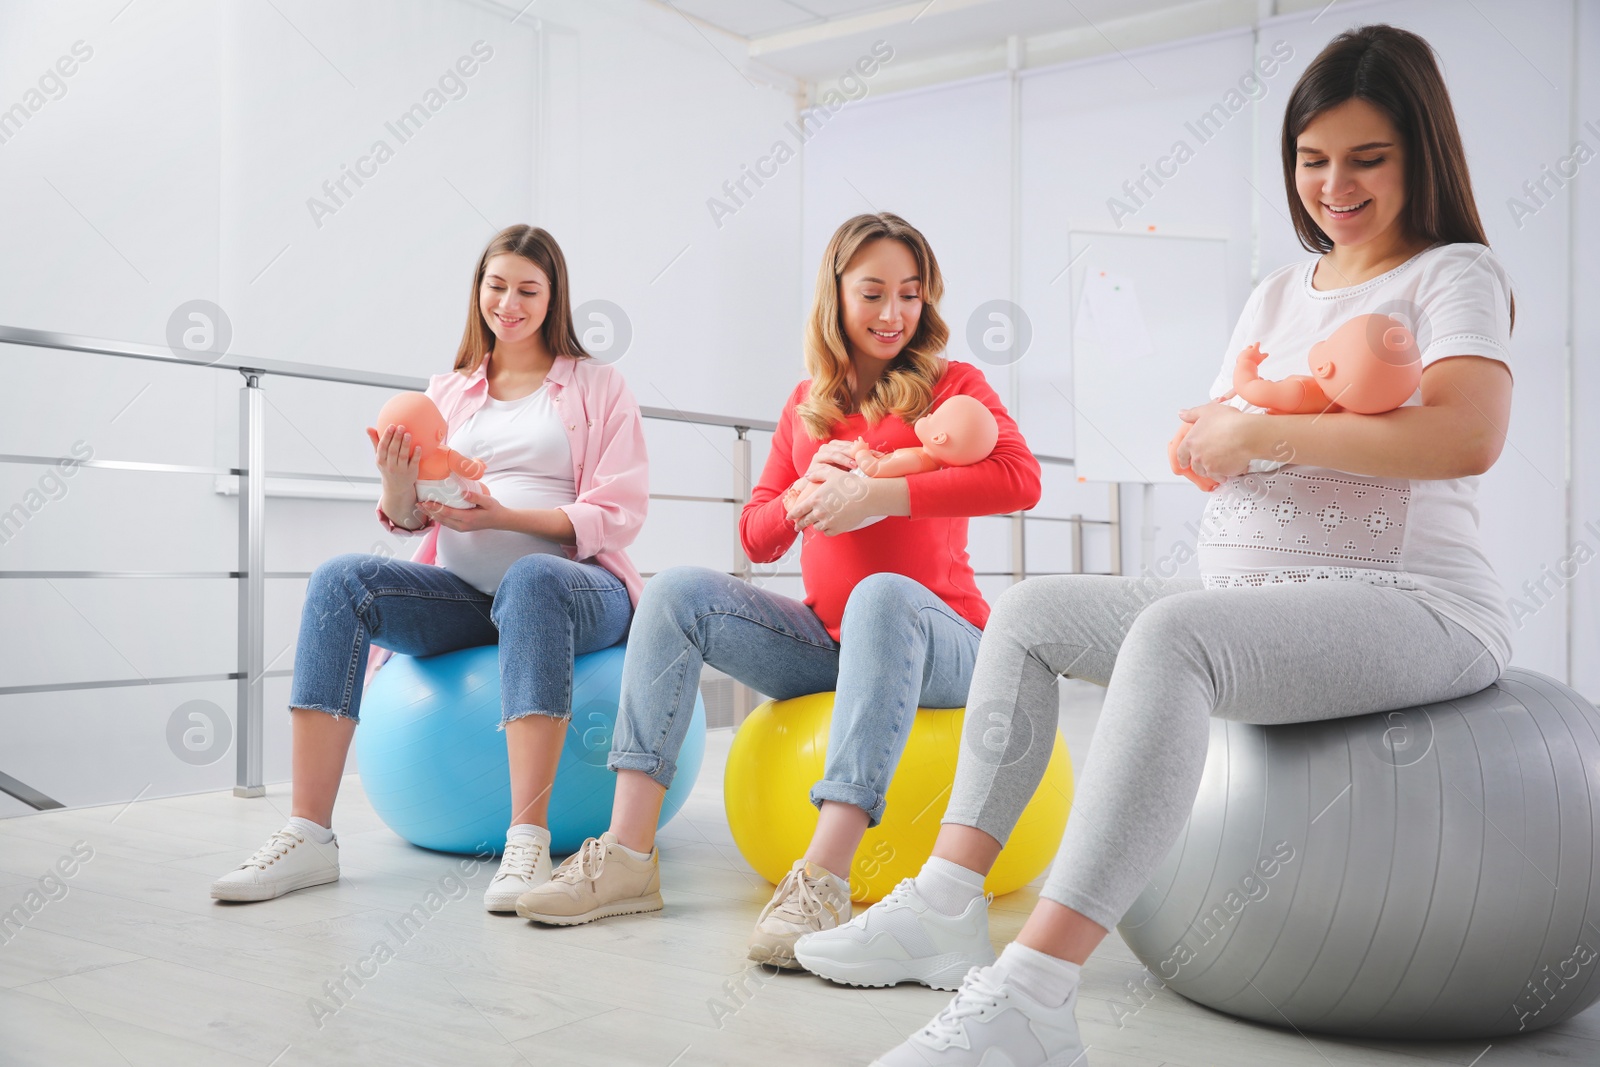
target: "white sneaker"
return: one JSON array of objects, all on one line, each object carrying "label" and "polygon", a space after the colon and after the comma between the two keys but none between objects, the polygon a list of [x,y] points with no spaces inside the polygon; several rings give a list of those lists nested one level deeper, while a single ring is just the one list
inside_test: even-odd
[{"label": "white sneaker", "polygon": [[214,899],[230,901],[260,901],[274,898],[295,890],[337,881],[340,876],[337,838],[323,845],[311,839],[292,824],[273,834],[261,848],[238,868],[213,883],[210,894]]},{"label": "white sneaker", "polygon": [[850,917],[852,905],[848,883],[819,865],[800,858],[778,885],[770,901],[761,912],[749,941],[748,959],[788,969],[799,969],[794,954],[794,943],[802,934],[832,929]]},{"label": "white sneaker", "polygon": [[971,968],[956,996],[932,1021],[897,1047],[872,1062],[874,1067],[1088,1067],[1086,1050],[1080,1038],[1075,1017],[1077,984],[1058,1008],[1045,1006],[1004,981],[992,966]]},{"label": "white sneaker", "polygon": [[993,964],[996,957],[989,939],[987,917],[988,894],[973,900],[961,915],[951,916],[931,907],[917,890],[915,878],[906,878],[887,896],[850,921],[834,929],[805,935],[795,943],[794,956],[802,967],[828,980],[854,986],[881,987],[912,980],[939,990],[957,990],[969,969]]},{"label": "white sneaker", "polygon": [[515,912],[517,899],[530,890],[549,881],[552,869],[546,842],[520,836],[507,841],[500,866],[487,888],[484,898],[484,906],[488,912]]}]

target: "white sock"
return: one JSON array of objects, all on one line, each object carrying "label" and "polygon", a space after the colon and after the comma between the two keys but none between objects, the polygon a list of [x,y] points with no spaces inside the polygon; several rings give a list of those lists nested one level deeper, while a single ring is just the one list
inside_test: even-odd
[{"label": "white sock", "polygon": [[1080,965],[1038,951],[1013,941],[1005,947],[994,966],[1005,982],[1015,986],[1032,998],[1049,1007],[1060,1007],[1079,983]]},{"label": "white sock", "polygon": [[953,916],[963,914],[973,901],[983,896],[984,875],[941,858],[931,857],[924,864],[915,879],[917,891],[930,906],[941,913]]},{"label": "white sock", "polygon": [[328,844],[335,838],[332,830],[303,817],[290,817],[289,824],[317,844]]},{"label": "white sock", "polygon": [[551,840],[550,832],[547,828],[529,824],[515,824],[508,829],[506,839],[508,844],[517,839],[529,839],[548,848]]},{"label": "white sock", "polygon": [[633,859],[643,862],[648,862],[651,856],[651,852],[642,852],[629,848],[613,838],[611,844],[616,848]]}]

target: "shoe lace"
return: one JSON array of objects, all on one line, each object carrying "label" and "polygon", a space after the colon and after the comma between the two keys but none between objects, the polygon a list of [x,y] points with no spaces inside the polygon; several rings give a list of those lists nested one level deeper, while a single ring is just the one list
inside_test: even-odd
[{"label": "shoe lace", "polygon": [[507,842],[497,877],[510,876],[529,878],[533,876],[538,859],[543,846],[536,842],[520,840]]},{"label": "shoe lace", "polygon": [[790,871],[779,885],[772,899],[763,911],[757,922],[763,921],[770,915],[787,921],[810,925],[819,920],[825,911],[837,920],[838,912],[832,905],[822,899],[816,888],[820,881],[806,877],[803,866]]},{"label": "shoe lace", "polygon": [[596,838],[587,838],[577,853],[567,858],[553,874],[551,879],[573,884],[586,880],[592,881],[598,878],[604,861],[606,850],[604,843]]},{"label": "shoe lace", "polygon": [[241,869],[254,866],[263,870],[284,856],[297,844],[305,841],[304,837],[295,831],[285,828],[274,833],[245,863],[241,864]]},{"label": "shoe lace", "polygon": [[921,1032],[923,1038],[944,1048],[964,1037],[965,1020],[981,1016],[986,1012],[995,1008],[1006,998],[1006,992],[990,967],[973,966],[967,973],[957,994]]}]

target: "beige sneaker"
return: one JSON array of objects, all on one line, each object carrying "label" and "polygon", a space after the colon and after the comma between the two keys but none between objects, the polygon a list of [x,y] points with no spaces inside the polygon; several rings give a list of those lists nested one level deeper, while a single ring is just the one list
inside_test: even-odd
[{"label": "beige sneaker", "polygon": [[516,913],[523,918],[554,925],[575,925],[610,916],[662,910],[663,902],[659,890],[659,850],[653,849],[648,860],[640,861],[622,849],[610,830],[597,838],[589,838],[553,872],[549,881],[523,894],[516,902]]},{"label": "beige sneaker", "polygon": [[754,961],[790,969],[800,969],[794,955],[794,944],[799,937],[807,933],[832,929],[851,919],[851,901],[849,883],[818,865],[802,859],[796,861],[760,915],[749,941],[748,957]]}]

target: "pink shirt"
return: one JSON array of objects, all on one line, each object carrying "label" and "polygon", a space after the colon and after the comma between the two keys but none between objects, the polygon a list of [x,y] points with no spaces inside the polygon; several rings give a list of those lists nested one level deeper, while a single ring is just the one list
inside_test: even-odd
[{"label": "pink shirt", "polygon": [[[567,432],[574,464],[575,502],[560,507],[575,527],[576,545],[566,547],[570,559],[595,562],[623,581],[633,605],[637,605],[644,581],[624,550],[636,538],[644,522],[648,504],[648,463],[639,407],[621,374],[606,364],[563,356],[555,360],[545,380]],[[487,372],[490,354],[471,375],[453,371],[432,376],[426,392],[442,412],[451,434],[482,407],[488,395]],[[436,564],[438,525],[431,517],[415,531],[394,524],[378,506],[377,517],[387,530],[403,535],[423,535],[412,562]],[[375,647],[368,674],[388,657]]]}]

